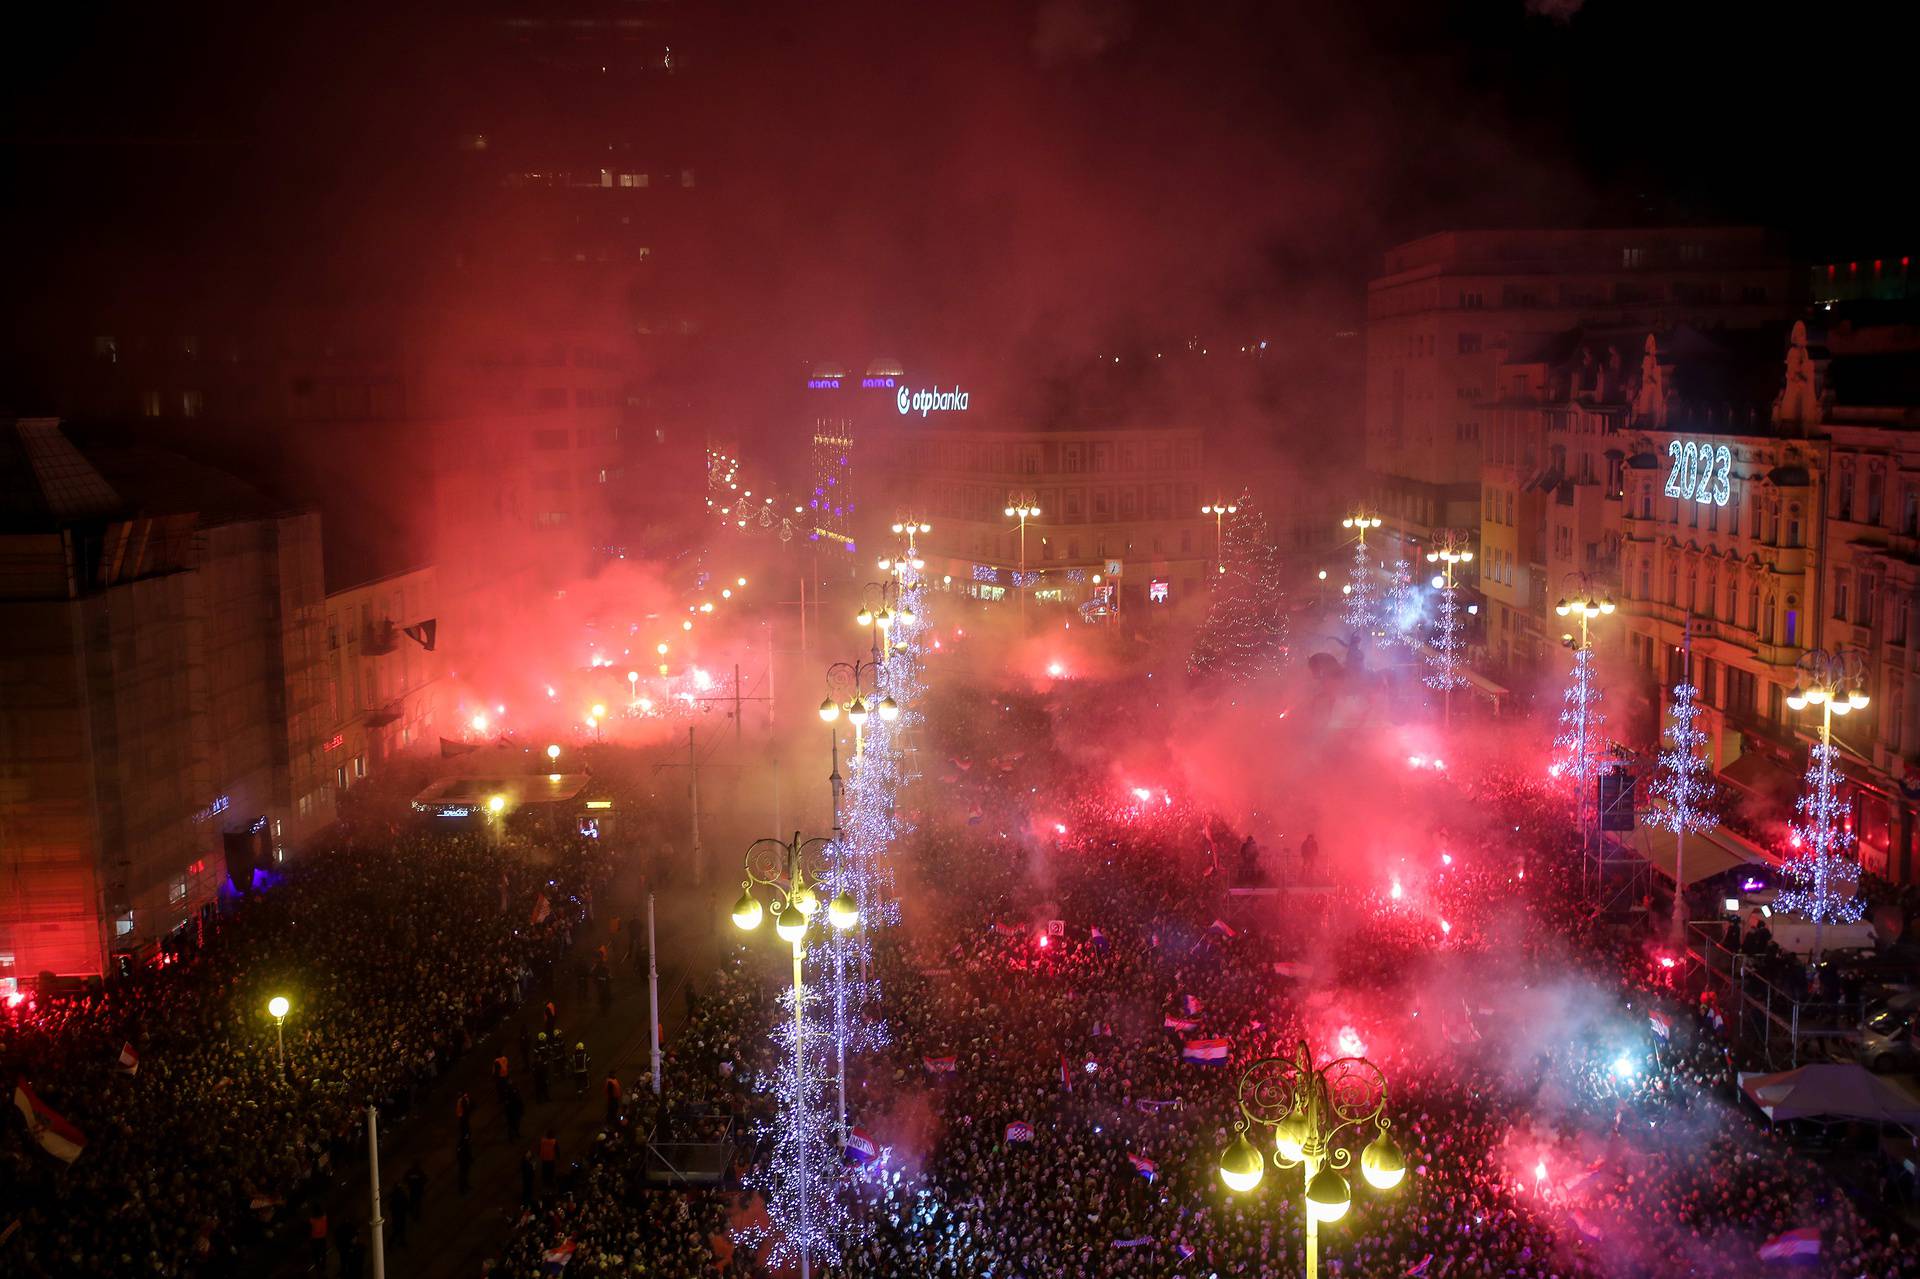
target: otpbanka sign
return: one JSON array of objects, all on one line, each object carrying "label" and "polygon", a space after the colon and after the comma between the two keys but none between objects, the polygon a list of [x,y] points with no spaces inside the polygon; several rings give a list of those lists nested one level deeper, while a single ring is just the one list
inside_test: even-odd
[{"label": "otpbanka sign", "polygon": [[942,391],[937,387],[915,391],[902,385],[896,392],[896,406],[901,415],[919,414],[923,418],[932,412],[949,412],[966,411],[968,407],[969,393],[956,387],[951,390]]}]

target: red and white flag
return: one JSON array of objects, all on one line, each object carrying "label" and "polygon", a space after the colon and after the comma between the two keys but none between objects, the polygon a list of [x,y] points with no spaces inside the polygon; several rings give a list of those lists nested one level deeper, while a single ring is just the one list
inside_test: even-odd
[{"label": "red and white flag", "polygon": [[923,1058],[924,1065],[927,1070],[934,1073],[955,1073],[957,1069],[957,1060],[954,1056],[934,1057],[928,1056]]},{"label": "red and white flag", "polygon": [[1182,1057],[1186,1062],[1202,1064],[1224,1064],[1228,1059],[1231,1049],[1231,1041],[1225,1038],[1189,1040],[1183,1048]]},{"label": "red and white flag", "polygon": [[1818,1256],[1821,1251],[1821,1233],[1818,1227],[1802,1227],[1771,1238],[1758,1249],[1759,1259],[1770,1261],[1802,1256]]},{"label": "red and white flag", "polygon": [[1226,938],[1235,938],[1238,934],[1234,928],[1222,919],[1216,918],[1210,926],[1210,930],[1215,932]]},{"label": "red and white flag", "polygon": [[1189,1032],[1199,1028],[1200,1022],[1196,1020],[1176,1017],[1169,1015],[1163,1019],[1163,1025],[1165,1029],[1183,1032]]},{"label": "red and white flag", "polygon": [[1006,1125],[1005,1132],[1005,1140],[1009,1143],[1029,1143],[1033,1140],[1034,1132],[1031,1124],[1025,1121],[1015,1121]]},{"label": "red and white flag", "polygon": [[70,1164],[83,1152],[87,1139],[75,1126],[40,1100],[24,1081],[16,1085],[13,1101],[24,1117],[30,1136],[48,1153]]},{"label": "red and white flag", "polygon": [[1138,1173],[1150,1181],[1155,1179],[1157,1172],[1157,1164],[1147,1157],[1130,1152],[1127,1156],[1129,1162]]},{"label": "red and white flag", "polygon": [[542,1253],[542,1260],[551,1270],[562,1270],[570,1263],[577,1248],[576,1242],[570,1239],[555,1247]]},{"label": "red and white flag", "polygon": [[139,1063],[138,1056],[130,1042],[125,1042],[119,1053],[116,1063],[119,1070],[132,1075],[137,1073]]},{"label": "red and white flag", "polygon": [[531,924],[537,925],[546,921],[551,916],[551,906],[546,896],[542,893],[537,895],[530,919]]},{"label": "red and white flag", "polygon": [[1183,996],[1183,1007],[1185,1012],[1189,1017],[1198,1016],[1203,1008],[1202,1002],[1196,997],[1189,994]]},{"label": "red and white flag", "polygon": [[855,1164],[864,1165],[876,1159],[879,1154],[879,1146],[871,1136],[856,1128],[850,1131],[846,1142],[845,1151],[846,1157]]}]

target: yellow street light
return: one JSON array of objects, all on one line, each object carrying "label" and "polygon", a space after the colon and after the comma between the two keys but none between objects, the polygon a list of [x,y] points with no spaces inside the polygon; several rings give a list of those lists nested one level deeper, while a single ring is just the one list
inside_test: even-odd
[{"label": "yellow street light", "polygon": [[849,721],[854,724],[856,728],[863,727],[869,717],[868,705],[864,699],[856,695],[852,702],[847,709]]},{"label": "yellow street light", "polygon": [[830,924],[836,929],[844,931],[858,924],[859,914],[856,903],[850,895],[843,891],[829,902],[828,915]]},{"label": "yellow street light", "polygon": [[775,915],[775,930],[780,939],[796,945],[805,935],[807,924],[806,916],[798,909],[791,906]]},{"label": "yellow street light", "polygon": [[503,795],[495,794],[487,799],[487,809],[492,814],[497,815],[503,811],[506,801]]},{"label": "yellow street light", "polygon": [[267,1007],[269,1014],[277,1019],[284,1019],[290,1011],[290,1002],[285,996],[274,996],[269,1001]]},{"label": "yellow street light", "polygon": [[546,749],[546,754],[550,761],[556,761],[561,753],[561,749],[558,744],[550,744]]},{"label": "yellow street light", "polygon": [[742,895],[734,905],[732,915],[735,924],[744,931],[751,931],[757,928],[762,919],[763,909],[760,902],[747,890],[743,890]]},{"label": "yellow street light", "polygon": [[1220,1172],[1223,1182],[1236,1193],[1246,1193],[1257,1187],[1263,1177],[1265,1160],[1258,1150],[1249,1142],[1245,1133],[1240,1131],[1223,1155],[1220,1164]]},{"label": "yellow street light", "polygon": [[825,722],[832,723],[840,716],[841,708],[839,704],[829,697],[820,704],[819,711],[820,718]]},{"label": "yellow street light", "polygon": [[889,696],[883,696],[877,705],[878,713],[883,722],[892,722],[898,719],[901,709],[897,702]]},{"label": "yellow street light", "polygon": [[875,620],[875,616],[869,609],[862,607],[856,615],[856,620],[859,625],[863,627],[872,625]]}]

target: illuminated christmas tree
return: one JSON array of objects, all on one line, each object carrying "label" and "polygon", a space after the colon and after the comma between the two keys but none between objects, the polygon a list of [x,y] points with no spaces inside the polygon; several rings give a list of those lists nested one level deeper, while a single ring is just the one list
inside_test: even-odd
[{"label": "illuminated christmas tree", "polygon": [[1777,892],[1774,910],[1799,915],[1817,924],[1813,957],[1817,962],[1821,946],[1820,929],[1827,923],[1853,923],[1863,916],[1863,905],[1849,890],[1859,879],[1859,866],[1852,856],[1853,837],[1843,824],[1847,809],[1836,791],[1835,748],[1825,739],[1812,748],[1805,790],[1795,804],[1801,820],[1791,827],[1800,851],[1782,865],[1782,873],[1789,883]]},{"label": "illuminated christmas tree", "polygon": [[1439,691],[1446,692],[1465,686],[1467,681],[1461,669],[1463,641],[1457,597],[1457,587],[1451,577],[1443,575],[1436,579],[1442,583],[1439,592],[1438,619],[1428,656],[1429,674],[1424,678],[1427,686]]},{"label": "illuminated christmas tree", "polygon": [[1206,619],[1196,636],[1189,664],[1191,673],[1241,682],[1261,676],[1283,664],[1287,656],[1287,622],[1279,579],[1278,553],[1263,515],[1255,508],[1250,494],[1242,496],[1222,527],[1221,571],[1215,575],[1212,602]]},{"label": "illuminated christmas tree", "polygon": [[1413,649],[1418,647],[1422,611],[1419,596],[1413,581],[1411,562],[1402,557],[1396,560],[1386,593],[1383,608],[1387,641]]},{"label": "illuminated christmas tree", "polygon": [[1373,560],[1364,543],[1364,530],[1355,544],[1349,582],[1345,592],[1345,622],[1357,635],[1364,636],[1373,634],[1381,629],[1376,605]]},{"label": "illuminated christmas tree", "polygon": [[1553,770],[1557,776],[1571,778],[1584,796],[1585,789],[1598,776],[1603,762],[1604,746],[1600,728],[1606,718],[1599,708],[1602,698],[1596,679],[1591,646],[1576,651],[1573,677],[1564,693],[1564,704],[1559,717],[1559,731],[1554,744],[1560,754]]},{"label": "illuminated christmas tree", "polygon": [[1652,793],[1662,802],[1647,814],[1649,824],[1672,831],[1676,835],[1675,890],[1670,936],[1677,943],[1684,934],[1684,854],[1687,834],[1708,832],[1718,826],[1719,820],[1709,807],[1716,792],[1704,752],[1708,735],[1694,723],[1701,711],[1696,703],[1697,689],[1685,681],[1673,688],[1666,748],[1660,753],[1657,772],[1651,784]]}]

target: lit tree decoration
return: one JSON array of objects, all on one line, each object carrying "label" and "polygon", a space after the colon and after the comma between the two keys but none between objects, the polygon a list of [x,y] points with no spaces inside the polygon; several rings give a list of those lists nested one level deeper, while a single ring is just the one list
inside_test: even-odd
[{"label": "lit tree decoration", "polygon": [[1403,557],[1396,560],[1385,597],[1383,609],[1388,640],[1412,648],[1418,647],[1418,629],[1422,611],[1418,594],[1413,583],[1411,563]]},{"label": "lit tree decoration", "polygon": [[1679,941],[1684,933],[1684,849],[1687,834],[1711,832],[1720,822],[1709,807],[1716,793],[1704,753],[1708,735],[1694,723],[1701,712],[1695,700],[1699,691],[1686,681],[1673,688],[1666,738],[1668,745],[1659,755],[1658,769],[1651,783],[1652,793],[1663,802],[1647,814],[1648,824],[1671,831],[1676,835],[1675,890],[1670,936]]},{"label": "lit tree decoration", "polygon": [[[836,1143],[831,1061],[824,1050],[830,1041],[826,1033],[808,1033],[804,1043],[797,1042],[791,990],[780,998],[782,1013],[774,1030],[778,1061],[772,1076],[757,1080],[757,1092],[773,1091],[779,1103],[776,1119],[757,1124],[758,1136],[772,1142],[772,1154],[764,1169],[754,1169],[743,1181],[766,1195],[769,1226],[743,1229],[739,1237],[751,1247],[769,1245],[765,1259],[775,1268],[799,1262],[803,1247],[810,1262],[827,1270],[838,1265],[842,1249],[857,1238],[858,1224],[841,1192],[841,1157]],[[817,1024],[820,1001],[810,986],[803,999],[808,1025]],[[817,950],[809,948],[810,964]]]},{"label": "lit tree decoration", "polygon": [[1264,516],[1257,509],[1250,494],[1243,494],[1222,526],[1220,561],[1222,571],[1215,575],[1209,614],[1196,636],[1188,667],[1193,674],[1222,677],[1241,683],[1278,669],[1287,659],[1287,622],[1279,575],[1279,558]]},{"label": "lit tree decoration", "polygon": [[1559,718],[1559,731],[1554,743],[1560,755],[1555,768],[1558,776],[1571,778],[1582,791],[1599,773],[1603,760],[1604,750],[1599,730],[1606,718],[1599,708],[1602,696],[1596,680],[1592,648],[1583,647],[1576,651],[1572,678],[1564,693],[1564,703]]},{"label": "lit tree decoration", "polygon": [[1424,679],[1428,687],[1444,692],[1465,686],[1467,681],[1461,670],[1463,645],[1457,599],[1457,588],[1450,576],[1443,576],[1439,594],[1438,619],[1428,656],[1429,673]]},{"label": "lit tree decoration", "polygon": [[[1364,528],[1355,544],[1349,582],[1345,595],[1345,622],[1352,630],[1361,635],[1371,634],[1380,629],[1375,605],[1374,566],[1365,544]],[[1378,517],[1354,517],[1370,518],[1372,523],[1378,525]]]},{"label": "lit tree decoration", "polygon": [[[1781,870],[1789,885],[1779,888],[1774,909],[1802,916],[1817,925],[1855,922],[1863,915],[1863,904],[1851,894],[1842,895],[1841,886],[1858,883],[1859,865],[1850,855],[1854,840],[1843,824],[1846,806],[1837,795],[1835,766],[1836,750],[1828,739],[1812,747],[1805,789],[1795,804],[1801,820],[1790,827],[1801,848],[1800,853],[1783,863]],[[1815,959],[1820,949],[1816,938]]]}]

